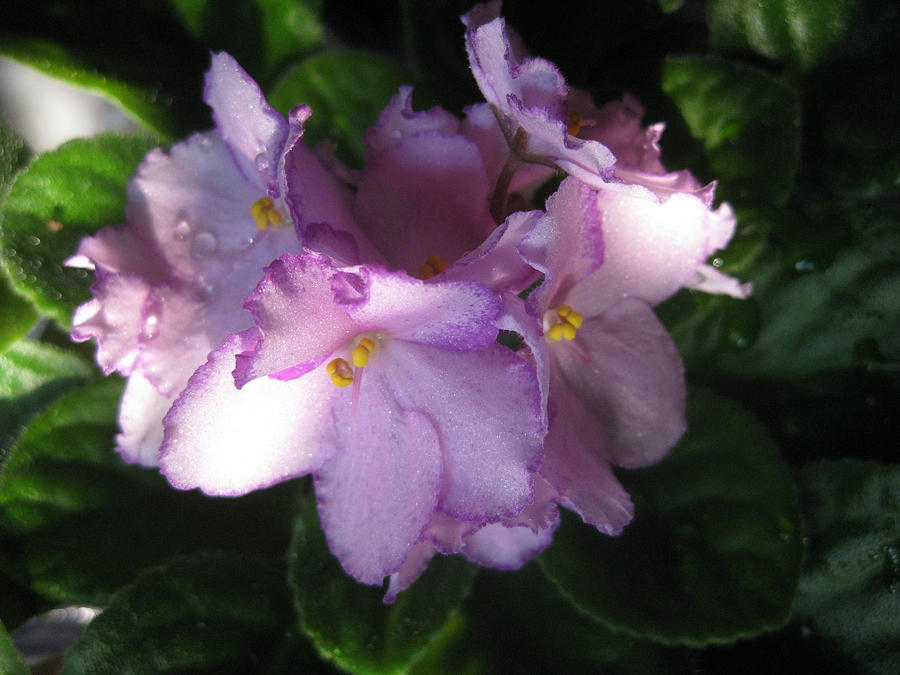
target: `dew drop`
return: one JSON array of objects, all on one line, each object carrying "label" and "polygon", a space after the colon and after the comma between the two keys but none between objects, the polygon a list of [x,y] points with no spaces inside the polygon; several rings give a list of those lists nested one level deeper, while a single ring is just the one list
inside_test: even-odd
[{"label": "dew drop", "polygon": [[259,153],[255,158],[254,162],[256,167],[260,172],[266,172],[269,168],[269,161],[265,154],[266,153]]},{"label": "dew drop", "polygon": [[212,233],[204,231],[199,233],[195,236],[191,250],[192,256],[196,259],[207,257],[216,250],[218,243],[216,237]]},{"label": "dew drop", "polygon": [[717,257],[712,260],[712,265],[716,268],[721,268],[724,264],[725,263],[724,259],[720,257]]},{"label": "dew drop", "polygon": [[147,316],[144,322],[142,333],[143,337],[148,340],[155,338],[159,330],[159,317],[153,313]]},{"label": "dew drop", "polygon": [[794,267],[797,272],[813,272],[816,268],[816,264],[814,261],[806,260],[800,260],[795,263]]},{"label": "dew drop", "polygon": [[40,245],[41,241],[39,237],[32,235],[30,236],[29,236],[28,240],[31,245],[36,246]]},{"label": "dew drop", "polygon": [[184,241],[190,237],[193,230],[193,226],[188,220],[181,218],[174,224],[174,238],[179,241]]},{"label": "dew drop", "polygon": [[391,138],[395,140],[400,140],[402,137],[402,133],[400,130],[396,129],[390,133]]},{"label": "dew drop", "polygon": [[196,277],[194,284],[194,289],[192,295],[193,299],[199,302],[203,302],[207,300],[213,292],[215,288],[213,284],[209,283],[204,277]]}]

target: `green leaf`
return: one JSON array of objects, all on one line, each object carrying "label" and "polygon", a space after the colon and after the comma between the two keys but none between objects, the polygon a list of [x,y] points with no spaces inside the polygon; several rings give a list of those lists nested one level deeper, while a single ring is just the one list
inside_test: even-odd
[{"label": "green leaf", "polygon": [[545,577],[537,564],[532,563],[515,572],[481,571],[462,609],[432,643],[423,659],[414,666],[411,672],[416,674],[521,672],[550,673],[585,673],[598,672],[610,675],[647,675],[688,673],[689,664],[684,654],[679,651],[610,631],[574,608]]},{"label": "green leaf", "polygon": [[84,382],[92,373],[91,367],[76,356],[53,347],[24,339],[0,354],[0,471],[7,460],[7,453],[11,440],[18,432],[18,428],[50,402],[66,391]]},{"label": "green leaf", "polygon": [[17,651],[11,639],[1,621],[0,623],[0,671],[8,675],[29,675],[30,671],[25,664],[21,656]]},{"label": "green leaf", "polygon": [[36,591],[57,601],[105,604],[115,590],[133,579],[139,572],[177,555],[208,549],[278,553],[287,549],[297,484],[289,483],[234,499],[211,499],[198,493],[175,491],[154,471],[125,465],[113,450],[117,402],[122,385],[120,380],[107,378],[66,394],[34,420],[20,436],[0,475],[0,528],[19,542],[22,562]]},{"label": "green leaf", "polygon": [[658,0],[658,3],[661,9],[666,13],[670,13],[679,10],[684,3],[684,0]]},{"label": "green leaf", "polygon": [[857,0],[711,0],[707,8],[711,43],[714,48],[722,50],[751,50],[770,59],[783,61],[797,70],[807,70],[823,60],[833,48],[843,41],[857,5]]},{"label": "green leaf", "polygon": [[403,673],[422,653],[430,641],[441,629],[469,591],[474,573],[472,565],[458,556],[435,556],[426,572],[390,606],[383,603],[384,589],[359,584],[344,572],[328,548],[319,524],[314,500],[308,495],[296,523],[289,561],[289,578],[303,631],[312,639],[321,656],[354,673]]},{"label": "green leaf", "polygon": [[0,272],[0,353],[4,352],[10,345],[24,336],[38,320],[39,315],[30,303],[13,292],[4,272]]},{"label": "green leaf", "polygon": [[305,141],[312,146],[324,139],[333,139],[336,143],[336,149],[342,157],[356,165],[361,165],[365,152],[364,133],[376,120],[379,113],[406,80],[404,70],[394,61],[374,54],[355,51],[339,51],[314,56],[288,69],[278,80],[270,94],[270,103],[284,114],[302,102],[312,107],[313,114],[306,126]]},{"label": "green leaf", "polygon": [[0,200],[5,195],[9,185],[15,175],[24,163],[27,153],[23,140],[0,118]]},{"label": "green leaf", "polygon": [[665,63],[662,82],[663,89],[675,101],[693,136],[702,141],[707,153],[709,178],[720,179],[717,197],[744,205],[767,205],[783,203],[790,194],[798,164],[800,139],[800,109],[796,93],[784,81],[752,68],[718,59],[697,57],[677,58],[669,57]]},{"label": "green leaf", "polygon": [[267,660],[272,658],[283,640],[286,627],[293,619],[281,566],[270,560],[244,555],[217,553],[204,553],[174,560],[160,568],[147,572],[114,596],[108,608],[89,625],[83,637],[68,654],[62,672],[66,674],[127,675],[198,672],[233,673],[264,672]]},{"label": "green leaf", "polygon": [[171,0],[172,4],[190,31],[213,49],[229,51],[249,72],[258,71],[258,75],[268,77],[287,60],[307,54],[320,46],[324,32],[321,17],[321,0]]},{"label": "green leaf", "polygon": [[900,668],[900,651],[896,640],[900,626],[900,614],[897,610],[900,590],[900,467],[846,459],[839,461],[823,461],[805,467],[799,479],[809,542],[809,551],[795,606],[795,615],[809,627],[814,638],[825,641],[851,661],[853,672],[896,673]]},{"label": "green leaf", "polygon": [[39,157],[16,179],[0,211],[0,256],[9,273],[14,288],[62,326],[68,328],[73,308],[90,298],[88,287],[93,275],[86,270],[65,268],[62,263],[74,254],[81,238],[107,225],[115,225],[123,222],[127,183],[138,163],[153,145],[148,138],[102,135],[87,139],[77,139]]},{"label": "green leaf", "polygon": [[117,105],[150,131],[164,138],[171,138],[175,130],[173,122],[165,109],[157,105],[157,95],[133,85],[99,73],[76,58],[59,45],[41,41],[7,40],[0,44],[0,55],[36,69],[50,76],[91,92]]},{"label": "green leaf", "polygon": [[781,626],[786,622],[799,573],[802,550],[795,488],[786,465],[764,429],[737,404],[700,388],[691,390],[688,409],[689,431],[668,457],[656,466],[621,477],[636,504],[636,519],[619,538],[609,538],[569,517],[556,533],[554,544],[539,558],[545,572],[575,606],[612,629],[662,642],[695,645],[727,642]]},{"label": "green leaf", "polygon": [[858,242],[839,252],[832,263],[817,271],[815,260],[798,259],[793,268],[758,286],[757,295],[762,309],[761,328],[755,344],[743,353],[722,355],[721,363],[726,369],[747,374],[786,377],[793,377],[853,366],[859,362],[859,348],[868,341],[874,341],[882,353],[894,360],[900,359],[900,334],[896,329],[896,318],[900,313],[900,234],[888,230],[859,238]]}]

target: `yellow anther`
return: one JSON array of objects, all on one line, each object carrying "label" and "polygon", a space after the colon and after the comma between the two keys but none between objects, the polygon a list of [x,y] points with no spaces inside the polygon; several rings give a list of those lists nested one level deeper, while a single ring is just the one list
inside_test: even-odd
[{"label": "yellow anther", "polygon": [[281,214],[270,197],[262,197],[251,205],[251,214],[257,226],[261,230],[265,230],[268,226],[277,227],[283,225],[283,219]]},{"label": "yellow anther", "polygon": [[559,320],[545,330],[548,338],[555,341],[568,340],[573,340],[577,334],[577,330],[582,326],[584,319],[582,315],[574,310],[569,305],[564,305],[556,310],[556,316]]},{"label": "yellow anther", "polygon": [[340,357],[329,362],[326,366],[326,371],[329,375],[333,384],[337,387],[344,387],[350,385],[353,381],[353,375],[352,370],[348,362]]},{"label": "yellow anther", "polygon": [[358,345],[352,350],[351,356],[354,366],[362,368],[367,365],[369,361],[369,356],[375,349],[375,343],[369,338],[365,337],[360,340]]},{"label": "yellow anther", "polygon": [[352,361],[355,367],[363,367],[367,365],[369,360],[369,351],[361,345],[356,347],[352,351]]},{"label": "yellow anther", "polygon": [[579,313],[566,306],[563,306],[568,310],[564,315],[562,312],[562,307],[558,313],[565,321],[576,329],[580,328],[584,321],[583,316]]},{"label": "yellow anther", "polygon": [[581,130],[584,120],[581,115],[576,112],[571,112],[568,114],[567,125],[567,131],[569,135],[576,136]]},{"label": "yellow anther", "polygon": [[439,256],[431,255],[426,260],[424,264],[419,268],[417,276],[420,279],[425,280],[433,277],[443,272],[448,268],[448,264],[442,260]]}]

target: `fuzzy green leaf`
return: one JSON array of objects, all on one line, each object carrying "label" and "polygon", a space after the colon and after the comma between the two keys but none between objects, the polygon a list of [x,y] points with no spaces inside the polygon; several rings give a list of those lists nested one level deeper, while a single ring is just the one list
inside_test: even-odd
[{"label": "fuzzy green leaf", "polygon": [[744,205],[767,205],[783,203],[790,194],[798,164],[800,140],[800,106],[795,91],[781,80],[750,67],[718,59],[695,57],[678,58],[670,57],[665,62],[662,84],[664,90],[675,101],[693,136],[703,142],[707,154],[709,177],[720,181],[717,197]]},{"label": "fuzzy green leaf", "polygon": [[390,606],[383,603],[384,588],[361,585],[345,573],[328,549],[318,521],[314,500],[308,496],[296,523],[289,561],[289,579],[303,630],[312,640],[321,655],[341,667],[355,673],[402,673],[423,653],[429,642],[442,628],[469,591],[474,573],[472,565],[457,556],[435,556],[426,572]]},{"label": "fuzzy green leaf", "polygon": [[83,639],[68,653],[62,673],[70,675],[89,673],[96,675],[132,675],[197,672],[233,673],[266,672],[266,663],[277,651],[293,618],[280,564],[266,559],[245,555],[218,553],[202,553],[173,560],[162,567],[145,573],[114,596],[106,610],[89,625]]},{"label": "fuzzy green leaf", "polygon": [[711,0],[707,9],[711,43],[716,49],[729,50],[748,49],[772,59],[782,61],[799,70],[807,70],[821,61],[835,45],[840,44],[851,21],[857,0]]},{"label": "fuzzy green leaf", "polygon": [[314,56],[290,68],[279,78],[271,92],[270,101],[275,108],[286,114],[291,108],[304,103],[312,107],[313,113],[306,126],[305,140],[311,147],[323,139],[334,139],[339,155],[356,165],[361,165],[365,152],[364,133],[376,120],[378,115],[400,86],[406,82],[405,74],[399,64],[392,60],[374,54],[352,51],[337,51]]},{"label": "fuzzy green leaf", "polygon": [[77,139],[39,157],[18,176],[0,210],[0,256],[17,291],[28,298],[42,311],[64,327],[68,327],[74,307],[90,298],[88,289],[92,275],[87,270],[64,268],[62,263],[74,254],[80,239],[107,225],[115,225],[123,222],[127,183],[140,160],[153,145],[148,138],[102,135],[87,139]]},{"label": "fuzzy green leaf", "polygon": [[578,608],[613,629],[667,643],[698,645],[727,642],[781,626],[787,620],[799,573],[802,548],[795,488],[787,467],[764,429],[738,405],[700,388],[691,392],[688,411],[689,431],[667,458],[656,466],[622,476],[622,481],[635,500],[636,519],[620,537],[609,538],[569,517],[556,534],[554,543],[539,560],[548,576]]},{"label": "fuzzy green leaf", "polygon": [[846,459],[809,465],[802,471],[800,485],[809,542],[809,552],[799,589],[794,613],[811,629],[811,635],[826,642],[850,660],[853,672],[888,674],[900,671],[900,648],[897,643],[900,626],[898,599],[900,595],[900,467]]}]

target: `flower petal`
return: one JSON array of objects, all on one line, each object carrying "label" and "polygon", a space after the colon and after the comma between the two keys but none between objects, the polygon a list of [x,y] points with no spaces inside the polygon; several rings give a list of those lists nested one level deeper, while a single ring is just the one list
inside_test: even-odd
[{"label": "flower petal", "polygon": [[78,342],[98,338],[97,362],[106,374],[116,371],[128,376],[132,371],[139,354],[139,342],[144,329],[146,316],[144,309],[150,293],[150,286],[140,277],[128,274],[111,274],[102,276],[92,287],[93,299],[77,308],[74,315],[71,339]]},{"label": "flower petal", "polygon": [[412,105],[413,87],[403,85],[380,114],[378,120],[366,133],[365,139],[367,148],[367,155],[370,157],[408,137],[427,131],[432,131],[447,135],[455,134],[458,130],[459,120],[449,112],[437,106],[425,111],[414,112]]},{"label": "flower petal", "polygon": [[206,74],[204,100],[213,110],[213,117],[237,164],[247,180],[261,191],[269,188],[275,174],[276,164],[281,155],[287,133],[287,125],[284,119],[269,105],[256,82],[244,71],[234,58],[223,51],[212,55],[211,67]]},{"label": "flower petal", "polygon": [[121,432],[116,438],[116,449],[126,462],[151,467],[157,466],[160,446],[163,439],[163,419],[173,404],[173,399],[162,395],[139,371],[132,374],[129,378],[120,404],[119,421]]},{"label": "flower petal", "polygon": [[643,188],[634,185],[629,193],[606,189],[596,193],[596,205],[602,230],[604,259],[601,267],[574,287],[565,297],[565,302],[587,317],[597,316],[625,297],[636,297],[652,305],[658,304],[695,279],[697,267],[702,264],[707,254],[708,230],[708,211],[700,200],[689,195],[677,194],[661,204]]},{"label": "flower petal", "polygon": [[443,481],[441,509],[454,518],[471,522],[497,521],[518,514],[533,501],[532,474],[540,460],[543,435],[538,389],[533,369],[513,352],[495,343],[476,351],[462,354],[432,347],[395,340],[385,350],[385,363],[390,363],[384,379],[404,408],[424,411],[439,431],[443,456]]},{"label": "flower petal", "polygon": [[528,297],[528,306],[539,318],[554,299],[566,295],[572,287],[599,268],[604,258],[603,224],[597,204],[597,193],[575,178],[567,178],[548,200],[546,214],[538,221],[519,246],[520,256],[545,277],[544,282]]},{"label": "flower petal", "polygon": [[342,390],[334,414],[334,442],[339,450],[314,476],[321,520],[330,548],[347,572],[364,584],[381,584],[384,578],[399,571],[431,519],[440,491],[441,457],[438,433],[426,414],[407,407],[391,395],[392,387],[384,381],[382,371],[376,367],[367,367],[358,398],[355,402],[350,392]]},{"label": "flower petal", "polygon": [[579,514],[586,523],[593,525],[605,534],[616,535],[632,520],[634,509],[630,497],[612,473],[608,458],[608,438],[604,421],[587,409],[584,404],[568,387],[559,373],[554,373],[552,395],[554,412],[550,430],[545,443],[545,458],[539,472],[543,478],[556,492],[556,501]]},{"label": "flower petal", "polygon": [[449,136],[433,131],[426,131],[401,140],[371,157],[359,180],[355,213],[366,235],[392,266],[416,274],[430,256],[438,256],[449,264],[477,246],[495,226],[488,209],[489,184],[477,146],[463,136]]},{"label": "flower petal", "polygon": [[400,272],[391,272],[374,266],[356,268],[356,275],[346,271],[348,277],[356,276],[360,287],[364,289],[364,299],[358,300],[337,298],[361,331],[385,332],[395,339],[457,351],[469,351],[493,343],[498,331],[493,322],[500,313],[503,304],[498,296],[479,284],[464,282],[447,282],[427,283]]},{"label": "flower petal", "polygon": [[649,465],[659,460],[677,441],[685,430],[685,406],[686,396],[683,366],[675,344],[647,304],[637,300],[625,299],[600,316],[587,320],[578,331],[576,341],[582,351],[591,357],[587,364],[580,354],[563,342],[554,344],[552,351],[564,384],[558,390],[569,388],[601,422],[607,442],[605,449],[614,464],[631,468]]},{"label": "flower petal", "polygon": [[538,532],[533,532],[529,527],[508,527],[499,523],[489,524],[467,537],[463,553],[471,560],[483,566],[504,570],[517,570],[541,552],[551,543],[558,522],[558,518],[551,526]]},{"label": "flower petal", "polygon": [[234,385],[231,373],[236,354],[252,347],[253,334],[249,332],[228,337],[223,344],[211,353],[208,361],[196,371],[164,420],[165,434],[160,454],[160,469],[173,486],[180,489],[200,488],[205,494],[230,496],[242,494],[317,470],[329,457],[330,446],[321,444],[320,437],[331,427],[330,410],[335,389],[326,377],[306,377],[287,382],[264,378],[249,383],[239,391]]},{"label": "flower petal", "polygon": [[336,271],[325,256],[309,252],[299,256],[286,255],[274,261],[266,268],[265,275],[243,306],[251,313],[261,333],[260,339],[253,350],[238,356],[234,375],[237,386],[243,386],[255,378],[282,373],[280,379],[298,377],[318,366],[335,350],[359,331],[344,309],[335,304],[332,283]]}]

